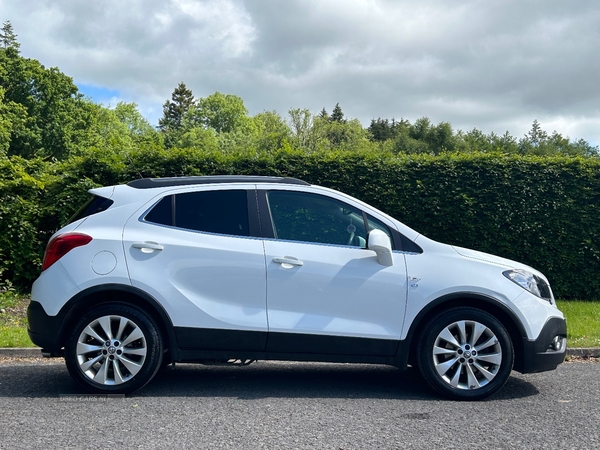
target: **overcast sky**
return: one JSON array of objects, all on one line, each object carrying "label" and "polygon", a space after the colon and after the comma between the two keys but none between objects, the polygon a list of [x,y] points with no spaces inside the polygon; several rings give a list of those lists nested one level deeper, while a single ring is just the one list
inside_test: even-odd
[{"label": "overcast sky", "polygon": [[338,101],[347,117],[359,119],[366,127],[374,117],[414,120],[427,115],[434,123],[449,121],[455,129],[491,131],[522,137],[536,118],[544,129],[600,145],[600,2],[596,0],[217,0],[0,0],[0,22],[10,20],[21,44],[21,54],[71,76],[82,92],[97,102],[113,106],[119,101],[136,102],[144,115],[154,126],[162,115],[162,105],[182,80],[198,99],[217,92],[241,96],[251,115],[273,109],[286,118],[289,108],[307,108],[316,114],[324,107],[330,112]]}]

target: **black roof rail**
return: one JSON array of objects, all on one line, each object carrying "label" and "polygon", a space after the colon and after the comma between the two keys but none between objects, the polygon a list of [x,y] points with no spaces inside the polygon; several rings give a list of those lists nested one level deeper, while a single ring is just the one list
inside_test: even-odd
[{"label": "black roof rail", "polygon": [[235,183],[277,183],[303,185],[310,185],[310,183],[295,178],[285,177],[259,176],[237,175],[218,175],[216,176],[199,176],[177,177],[153,178],[144,178],[135,180],[126,184],[129,186],[138,189],[145,189],[165,187],[204,184]]}]

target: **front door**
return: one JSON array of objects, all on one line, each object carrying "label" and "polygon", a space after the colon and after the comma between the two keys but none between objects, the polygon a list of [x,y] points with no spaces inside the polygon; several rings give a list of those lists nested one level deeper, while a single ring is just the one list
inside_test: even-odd
[{"label": "front door", "polygon": [[273,239],[264,239],[267,270],[267,310],[269,326],[267,351],[278,352],[391,356],[395,354],[402,329],[406,298],[406,273],[404,255],[398,251],[393,254],[394,264],[390,266],[379,265],[375,252],[366,249],[367,235],[370,229],[379,228],[391,235],[385,223],[355,206],[330,196],[291,190],[271,190],[266,192],[268,213],[262,213],[262,221],[270,220],[273,230]]}]

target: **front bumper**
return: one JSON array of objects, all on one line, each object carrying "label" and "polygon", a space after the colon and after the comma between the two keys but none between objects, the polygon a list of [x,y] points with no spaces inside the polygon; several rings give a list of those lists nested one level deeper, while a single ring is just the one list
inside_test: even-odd
[{"label": "front bumper", "polygon": [[59,346],[59,331],[62,320],[61,315],[53,316],[49,316],[45,311],[41,304],[35,301],[31,301],[28,307],[27,313],[28,323],[28,333],[31,340],[34,344],[40,347],[45,351],[54,354],[60,354],[61,350]]},{"label": "front bumper", "polygon": [[[566,337],[567,333],[566,322],[564,319],[555,317],[548,320],[544,326],[539,336],[536,340],[529,340],[523,337],[522,344],[522,360],[515,363],[514,369],[522,373],[532,373],[553,370],[564,361],[566,354]],[[553,343],[558,342],[562,344],[557,351]]]}]

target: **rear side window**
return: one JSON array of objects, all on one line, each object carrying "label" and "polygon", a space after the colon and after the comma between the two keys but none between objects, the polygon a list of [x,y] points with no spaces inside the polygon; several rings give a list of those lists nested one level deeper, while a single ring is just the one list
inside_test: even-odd
[{"label": "rear side window", "polygon": [[218,190],[214,191],[193,192],[174,195],[163,198],[145,217],[146,221],[190,230],[223,234],[243,236],[249,236],[249,225],[247,199],[247,194],[245,190]]},{"label": "rear side window", "polygon": [[114,202],[109,199],[95,195],[94,195],[70,218],[67,224],[71,223],[97,213],[107,210]]},{"label": "rear side window", "polygon": [[175,225],[174,221],[173,208],[174,205],[173,196],[167,196],[162,199],[159,203],[155,205],[149,213],[145,216],[145,220],[149,222],[165,225],[173,226]]}]

